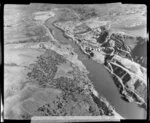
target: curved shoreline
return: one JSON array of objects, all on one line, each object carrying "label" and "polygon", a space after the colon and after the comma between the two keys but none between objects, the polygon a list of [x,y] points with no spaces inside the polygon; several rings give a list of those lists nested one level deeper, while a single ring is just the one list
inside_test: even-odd
[{"label": "curved shoreline", "polygon": [[[123,86],[126,86],[122,84],[121,81],[118,81],[116,82],[115,83],[119,90],[120,94],[126,98],[126,100],[127,98],[129,102],[133,102],[133,100],[136,104],[137,102],[137,105],[141,106],[142,105],[143,107],[143,104],[145,108],[146,106],[145,107],[146,103],[142,100],[144,99],[141,99],[141,97],[137,95],[137,94],[133,92],[129,89],[127,88],[126,90],[125,87]],[[54,24],[54,25],[62,31],[63,31],[63,35],[66,35],[71,38],[72,38],[73,41],[74,39],[74,37],[69,35],[67,35],[67,34],[65,30],[64,30],[60,27],[59,26]],[[91,55],[89,54],[85,51],[85,50],[76,39],[75,41],[79,46],[84,53],[88,55]],[[96,61],[98,60],[92,58],[93,60],[99,63],[99,61]],[[119,82],[121,84],[119,87]]]},{"label": "curved shoreline", "polygon": [[[109,103],[104,97],[100,97],[97,91],[96,91],[96,89],[94,88],[94,86],[90,80],[91,83],[89,83],[91,86],[90,86],[91,88],[90,89],[91,90],[91,94],[95,95],[97,98],[99,98],[101,101],[105,102],[105,104],[107,104],[108,108],[113,111],[114,115],[117,115],[117,117],[116,118],[118,118],[119,117],[119,119],[125,119],[116,112],[114,109],[114,108],[112,108],[112,107]],[[86,67],[83,65],[83,63],[82,64],[83,66],[85,67],[85,71],[83,71],[85,73],[86,72],[86,76],[89,73],[89,71],[87,71]],[[56,50],[57,48],[55,47],[55,48],[52,48],[52,50],[55,50],[56,52],[62,55],[62,53],[59,52]],[[75,52],[74,53],[76,55],[76,59],[78,61],[78,54],[76,54]],[[53,37],[54,40],[58,42],[53,36],[53,35],[51,34],[52,37]],[[47,29],[48,27],[44,24],[46,26]],[[62,33],[64,34],[63,32]],[[79,61],[82,62],[79,60]],[[59,43],[58,44],[59,45]],[[79,67],[79,68],[81,68]],[[50,19],[50,18],[49,18]],[[53,23],[52,24],[53,24]],[[58,28],[58,27],[57,27]],[[63,30],[62,30],[63,31]],[[62,46],[63,47],[63,46]],[[73,51],[73,50],[72,50]]]}]

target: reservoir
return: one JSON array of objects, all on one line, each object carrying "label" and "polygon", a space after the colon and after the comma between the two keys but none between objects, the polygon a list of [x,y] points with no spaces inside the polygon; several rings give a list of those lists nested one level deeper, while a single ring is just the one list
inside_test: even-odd
[{"label": "reservoir", "polygon": [[129,103],[122,100],[118,90],[110,75],[103,65],[99,64],[92,60],[87,57],[80,49],[74,41],[68,39],[63,35],[63,31],[57,28],[52,25],[52,22],[55,21],[55,18],[49,18],[45,23],[45,24],[49,29],[54,31],[54,35],[53,35],[55,39],[59,40],[62,45],[69,44],[74,48],[74,50],[78,55],[78,59],[82,61],[82,62],[85,66],[89,72],[88,76],[89,78],[92,82],[96,90],[99,94],[99,96],[101,96],[105,97],[108,101],[115,109],[119,114],[125,118],[130,119],[142,119],[146,117],[146,111],[143,109],[139,107],[134,103]]}]

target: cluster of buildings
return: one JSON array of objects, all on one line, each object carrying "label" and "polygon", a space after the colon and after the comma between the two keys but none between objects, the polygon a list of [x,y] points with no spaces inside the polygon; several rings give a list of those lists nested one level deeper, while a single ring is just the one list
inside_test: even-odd
[{"label": "cluster of buildings", "polygon": [[[77,24],[67,29],[68,30],[70,29],[71,34],[74,39],[76,39],[77,43],[85,54],[90,55],[88,56],[93,57],[98,54],[102,56],[103,55],[105,59],[104,65],[109,72],[115,76],[114,78],[119,78],[118,81],[114,80],[122,86],[122,92],[125,91],[125,97],[129,97],[133,100],[139,104],[146,104],[145,98],[146,94],[146,87],[147,85],[138,76],[127,68],[124,63],[116,59],[114,59],[114,56],[117,56],[123,59],[127,59],[131,62],[134,63],[134,62],[130,54],[131,49],[126,45],[124,41],[124,37],[119,33],[112,33],[110,34],[108,30],[104,28],[106,26],[101,25],[97,26],[99,25],[96,23],[97,25],[92,26],[92,23],[89,24],[89,22],[87,23]],[[72,26],[68,26],[68,24],[64,24],[63,27],[70,27]],[[131,64],[135,67],[140,67],[135,64]],[[97,58],[101,59],[101,57]]]}]

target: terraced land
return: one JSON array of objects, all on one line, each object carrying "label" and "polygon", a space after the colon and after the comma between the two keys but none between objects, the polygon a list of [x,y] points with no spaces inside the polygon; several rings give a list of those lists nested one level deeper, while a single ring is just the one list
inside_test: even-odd
[{"label": "terraced land", "polygon": [[[121,28],[120,26],[123,21],[120,16],[130,17],[133,13],[139,13],[135,16],[146,17],[141,13],[146,10],[142,5],[134,8],[127,12],[128,5],[123,6],[119,4],[114,5],[109,4],[113,7],[105,12],[106,8],[109,8],[109,5],[94,8],[90,5],[77,6],[71,5],[58,5],[32,4],[28,6],[24,5],[9,5],[5,6],[4,27],[4,93],[5,100],[4,114],[6,119],[20,119],[25,120],[40,116],[90,116],[98,118],[98,120],[116,120],[126,118],[138,118],[143,119],[147,109],[147,81],[146,54],[135,53],[140,49],[145,49],[147,39],[145,37],[137,36],[115,31],[114,27]],[[124,112],[122,107],[122,105],[128,106]],[[109,81],[110,77],[114,81],[110,84]],[[129,107],[133,107],[135,110],[131,111]],[[105,72],[100,65],[107,69]],[[132,28],[128,25],[127,23],[126,28]],[[130,26],[134,26],[133,21]],[[109,83],[112,87],[107,87]],[[137,104],[142,109],[137,108]],[[119,7],[121,11],[117,11]],[[104,77],[104,73],[108,74]],[[113,84],[117,86],[114,88]],[[117,99],[118,104],[115,103]],[[102,10],[104,12],[98,12]],[[118,89],[116,93],[116,88]]]},{"label": "terraced land", "polygon": [[[114,81],[118,81],[114,83],[123,83],[120,85],[124,86],[121,88],[126,88],[119,92],[125,94],[121,94],[130,102],[131,102],[135,101],[138,105],[144,105],[145,110],[146,108],[147,102],[144,101],[147,96],[147,94],[145,94],[144,98],[141,98],[141,97],[134,88],[134,84],[137,79],[141,78],[141,80],[145,87],[147,84],[146,76],[145,72],[146,72],[146,68],[145,68],[134,59],[132,53],[133,55],[134,49],[135,51],[137,46],[142,47],[142,46],[137,44],[138,41],[139,43],[138,37],[128,34],[117,32],[112,32],[113,29],[105,28],[108,25],[104,23],[104,25],[102,24],[96,25],[96,22],[90,22],[93,23],[93,28],[86,20],[83,27],[81,23],[76,22],[76,23],[73,28],[69,28],[67,23],[66,22],[66,27],[62,26],[60,21],[59,24],[59,28],[65,30],[63,31],[68,31],[72,34],[71,38],[79,45],[84,53],[88,55],[95,61],[101,64],[106,64],[105,62],[107,62],[105,59],[106,55],[110,55],[112,60],[108,61],[107,65],[107,69],[113,73],[113,76],[117,76],[118,80],[115,79]],[[89,31],[83,33],[81,30],[81,33],[77,34],[77,33],[73,31],[79,27],[75,25],[80,25],[82,30],[84,30],[85,29],[86,31],[87,26],[91,28]],[[96,39],[98,48],[92,48],[89,42],[89,40],[93,40],[93,36]],[[142,44],[142,42],[146,44],[146,39],[142,37],[139,36],[141,41],[140,44]],[[99,28],[100,32],[96,33],[96,28]],[[145,71],[143,74],[140,69],[141,67]],[[80,34],[84,35],[84,37],[82,36],[81,38]],[[97,36],[95,35],[99,34],[98,38],[96,38]],[[113,51],[111,51],[109,47],[111,47]],[[118,62],[121,64],[117,65],[117,63]],[[95,28],[94,24],[95,25],[97,26]],[[85,27],[85,23],[87,24]],[[128,41],[130,38],[130,42]],[[139,50],[142,52],[144,51]],[[110,43],[112,42],[113,44]],[[126,61],[127,63],[124,62]],[[109,68],[108,66],[109,63]],[[130,69],[133,68],[132,70]],[[126,83],[131,83],[129,84]],[[146,92],[146,87],[145,90]]]},{"label": "terraced land", "polygon": [[[29,16],[34,18],[31,19],[32,24],[28,26],[28,21],[24,22],[25,27],[17,36],[16,32],[11,33],[13,29],[17,30],[19,28],[19,24],[12,28],[10,27],[5,27],[5,44],[5,108],[5,115],[4,113],[6,119],[19,119],[26,120],[36,116],[102,116],[100,119],[103,119],[103,115],[107,119],[116,118],[114,119],[122,118],[114,109],[108,102],[107,100],[98,95],[91,81],[88,77],[86,68],[78,58],[76,53],[73,50],[71,46],[67,45],[62,45],[53,35],[47,28],[43,23],[47,17],[43,14],[47,14],[47,12],[35,13],[34,12],[32,17],[27,11],[23,19],[25,19]],[[23,11],[20,6],[8,6],[4,9],[6,10],[5,19],[5,24],[9,23],[8,16],[13,18],[13,14],[17,12],[20,13]],[[15,36],[10,39],[8,35],[12,35],[11,34]],[[15,10],[11,13],[10,11],[11,9]],[[68,67],[68,71],[66,66],[64,66],[66,64]],[[50,15],[53,16],[53,11]],[[29,12],[33,12],[31,9]],[[19,38],[19,40],[15,40]],[[65,75],[62,74],[65,73]]]}]

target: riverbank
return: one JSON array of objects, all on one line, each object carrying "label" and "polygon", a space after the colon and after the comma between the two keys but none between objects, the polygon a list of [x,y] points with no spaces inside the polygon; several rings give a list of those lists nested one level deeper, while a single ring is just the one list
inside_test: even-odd
[{"label": "riverbank", "polygon": [[[54,46],[52,46],[54,47],[50,49],[54,50],[61,55],[65,56],[68,60],[75,64],[77,64],[77,61],[79,64],[80,61],[78,59],[78,55],[74,52],[73,54],[75,55],[71,56],[69,55],[71,54],[70,51],[65,48],[66,47],[60,44],[58,44],[59,46],[58,47]],[[104,99],[100,97],[102,96],[98,97],[98,93],[95,89],[92,83],[89,83],[90,87],[89,85],[90,88],[88,89],[90,89],[92,94],[96,96],[96,97],[102,99],[100,100],[107,104],[107,107],[109,109],[113,111],[115,115],[116,114],[117,114],[115,110],[114,112],[114,109],[109,105],[108,104],[109,104],[106,100],[102,100]],[[81,66],[83,67],[79,66],[79,69],[83,72],[87,74],[88,74],[88,73],[85,67]],[[56,40],[54,37],[52,38]],[[51,24],[53,23],[48,23]],[[80,69],[83,68],[85,69]],[[90,82],[89,80],[88,82]],[[120,117],[121,119],[121,116]]]},{"label": "riverbank", "polygon": [[[116,82],[115,83],[119,90],[120,94],[122,94],[122,96],[126,97],[126,100],[127,98],[129,102],[135,102],[139,105],[140,105],[141,108],[141,105],[145,105],[145,103],[141,97],[139,96],[134,92],[133,91],[135,90],[131,90],[127,87],[126,86],[128,85],[121,84],[122,82],[121,83],[122,80]],[[77,40],[75,40],[76,44],[80,47],[85,54],[90,55],[88,52],[87,53],[84,47],[82,47],[81,43]],[[102,64],[104,63],[104,60],[101,59],[105,59],[106,58],[100,57],[99,57],[101,60],[101,62],[98,62]],[[65,31],[61,28],[63,27],[60,27],[61,30],[63,30],[63,35],[66,35]],[[71,38],[72,37],[73,37],[73,35],[71,36],[67,36]],[[97,60],[95,59],[91,58],[95,61]],[[136,65],[135,63],[135,67],[139,67]],[[72,40],[76,38],[74,36],[74,38]],[[109,69],[108,67],[107,69]]]}]

